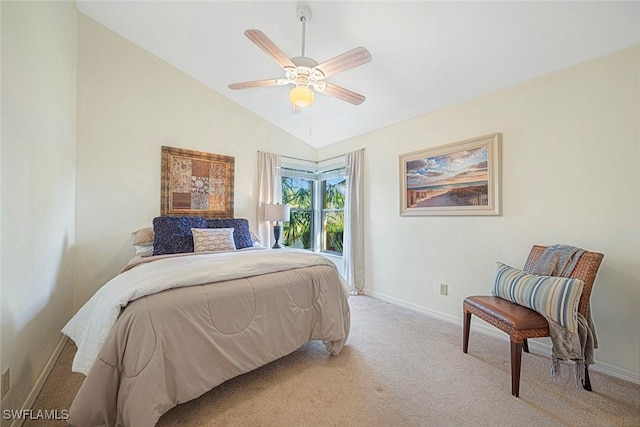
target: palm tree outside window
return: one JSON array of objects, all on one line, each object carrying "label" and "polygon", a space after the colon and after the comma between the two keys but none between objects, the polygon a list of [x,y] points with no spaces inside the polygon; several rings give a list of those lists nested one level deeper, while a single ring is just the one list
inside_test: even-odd
[{"label": "palm tree outside window", "polygon": [[314,181],[307,179],[283,176],[282,181],[282,203],[290,205],[290,221],[284,223],[284,246],[306,249],[313,249],[313,237],[312,233],[313,229],[314,217],[313,203],[314,195],[313,189],[314,185]]}]

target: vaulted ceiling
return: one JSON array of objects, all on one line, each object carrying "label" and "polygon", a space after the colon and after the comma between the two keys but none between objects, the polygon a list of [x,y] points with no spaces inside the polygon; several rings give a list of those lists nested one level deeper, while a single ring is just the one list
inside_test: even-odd
[{"label": "vaulted ceiling", "polygon": [[[313,147],[321,147],[437,110],[594,58],[629,47],[640,43],[640,2],[543,2],[327,1],[107,1],[77,0],[79,11]],[[287,98],[292,85],[235,90],[226,87],[230,83],[284,77],[282,69],[243,34],[246,29],[260,29],[289,57],[301,56],[302,26],[295,12],[298,5],[310,7],[312,15],[306,26],[306,56],[322,62],[358,46],[365,46],[373,56],[371,62],[329,77],[327,81],[366,96],[366,101],[357,106],[320,93],[312,106],[296,111]]]}]

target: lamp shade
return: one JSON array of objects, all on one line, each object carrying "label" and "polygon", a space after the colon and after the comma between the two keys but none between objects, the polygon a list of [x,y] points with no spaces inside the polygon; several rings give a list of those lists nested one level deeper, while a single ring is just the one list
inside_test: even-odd
[{"label": "lamp shade", "polygon": [[310,88],[301,84],[300,86],[297,86],[291,90],[289,95],[291,103],[298,107],[303,108],[308,106],[312,104],[315,96],[314,91]]},{"label": "lamp shade", "polygon": [[290,205],[270,204],[265,204],[265,221],[289,221],[290,215]]}]

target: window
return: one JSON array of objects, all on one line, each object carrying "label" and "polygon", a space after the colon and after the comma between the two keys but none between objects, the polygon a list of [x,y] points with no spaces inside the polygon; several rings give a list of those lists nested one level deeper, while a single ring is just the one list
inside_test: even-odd
[{"label": "window", "polygon": [[321,232],[322,238],[322,242],[321,251],[342,255],[343,249],[344,213],[344,204],[346,188],[346,181],[345,177],[338,177],[321,181],[321,185],[323,198],[322,215],[322,228]]},{"label": "window", "polygon": [[290,221],[284,223],[284,246],[321,251],[332,255],[343,256],[344,205],[346,188],[345,171],[343,167],[335,168],[328,171],[320,172],[283,167],[282,172],[282,203],[291,205]]},{"label": "window", "polygon": [[312,249],[313,237],[312,231],[313,227],[314,212],[313,207],[314,193],[313,189],[314,185],[314,181],[309,179],[290,177],[282,177],[282,203],[291,205],[289,222],[284,222],[284,245],[297,248]]}]

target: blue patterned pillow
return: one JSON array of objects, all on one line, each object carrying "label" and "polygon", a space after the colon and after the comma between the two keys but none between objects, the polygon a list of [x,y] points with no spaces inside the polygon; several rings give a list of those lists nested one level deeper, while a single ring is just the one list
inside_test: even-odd
[{"label": "blue patterned pillow", "polygon": [[206,219],[206,228],[234,228],[233,236],[236,248],[237,249],[252,247],[253,243],[250,233],[248,220],[243,218],[232,218],[228,219]]},{"label": "blue patterned pillow", "polygon": [[199,217],[176,217],[162,216],[154,218],[153,223],[154,236],[153,255],[159,255],[194,252],[193,236],[191,230],[193,228],[207,228],[206,219]]},{"label": "blue patterned pillow", "polygon": [[572,332],[577,332],[577,311],[584,283],[580,280],[562,277],[532,275],[499,262],[498,261],[492,293],[497,296],[536,311],[545,316],[554,320]]}]

